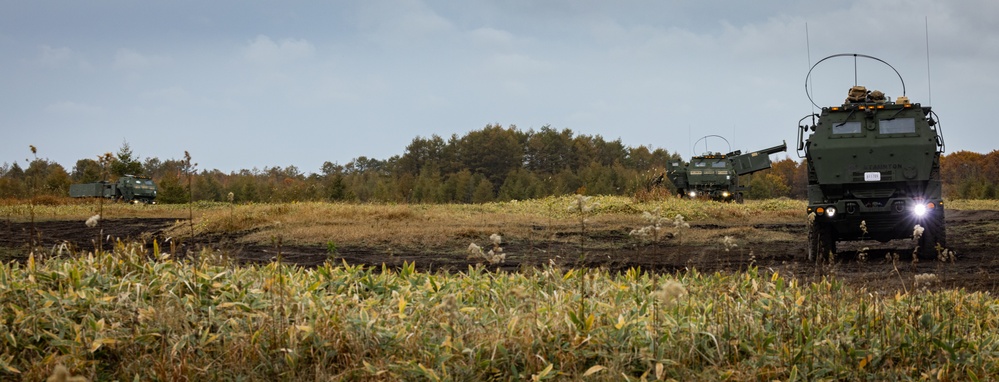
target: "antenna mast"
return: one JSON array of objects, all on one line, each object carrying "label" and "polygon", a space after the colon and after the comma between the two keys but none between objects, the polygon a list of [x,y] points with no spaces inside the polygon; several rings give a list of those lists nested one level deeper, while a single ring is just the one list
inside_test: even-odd
[{"label": "antenna mast", "polygon": [[[806,21],[805,25],[806,33],[806,54],[808,62],[808,67],[810,68],[812,67],[810,55],[810,43],[808,25]],[[815,106],[813,103],[811,110],[814,115],[815,112]],[[809,78],[809,82],[811,82],[810,76]]]},{"label": "antenna mast", "polygon": [[926,37],[926,49],[927,71],[928,100],[930,105],[932,105],[932,93],[930,73],[930,56],[929,49],[928,26],[928,17],[924,16],[924,25]]}]

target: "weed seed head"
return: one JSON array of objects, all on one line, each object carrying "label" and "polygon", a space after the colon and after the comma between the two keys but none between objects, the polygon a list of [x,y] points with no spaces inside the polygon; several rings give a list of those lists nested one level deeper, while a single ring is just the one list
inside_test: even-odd
[{"label": "weed seed head", "polygon": [[86,220],[85,225],[88,227],[92,228],[97,226],[100,219],[100,215],[94,215],[92,216]]},{"label": "weed seed head", "polygon": [[493,243],[493,248],[487,252],[486,252],[475,243],[470,243],[466,250],[468,253],[468,258],[481,260],[492,264],[505,263],[506,254],[503,251],[503,247],[500,247],[501,237],[499,234],[492,234],[490,237]]},{"label": "weed seed head", "polygon": [[633,236],[641,238],[645,238],[651,235],[651,233],[654,228],[651,226],[646,226],[638,229],[634,229],[629,232],[629,236]]},{"label": "weed seed head", "polygon": [[663,303],[675,303],[678,299],[687,295],[687,291],[682,284],[674,280],[670,280],[663,283],[660,289],[652,294],[654,298]]},{"label": "weed seed head", "polygon": [[868,256],[867,252],[869,251],[869,247],[863,247],[859,252],[857,256],[859,261],[863,262],[868,260]]},{"label": "weed seed head", "polygon": [[80,376],[73,376],[65,366],[60,364],[55,367],[51,376],[46,379],[47,382],[85,382],[88,380],[84,377]]},{"label": "weed seed head", "polygon": [[673,223],[674,227],[678,229],[683,228],[688,228],[690,227],[689,223],[685,222],[685,219],[683,215],[679,214],[678,214],[673,218]]},{"label": "weed seed head", "polygon": [[591,197],[578,194],[577,193],[576,198],[568,207],[568,211],[572,212],[587,213],[591,212],[593,208],[595,208],[600,204],[595,202],[591,203],[589,201]]},{"label": "weed seed head", "polygon": [[738,247],[738,245],[735,241],[735,239],[731,236],[724,236],[722,243],[726,252],[728,252],[733,248]]},{"label": "weed seed head", "polygon": [[920,239],[924,232],[924,228],[920,225],[918,224],[914,226],[913,237],[913,239],[917,240]]},{"label": "weed seed head", "polygon": [[467,249],[467,253],[468,251],[470,255],[477,255],[482,253],[482,249],[477,245],[474,243],[470,243],[470,244]]},{"label": "weed seed head", "polygon": [[936,284],[940,280],[936,274],[924,273],[922,274],[918,274],[914,276],[913,286],[916,288],[922,289],[924,290]]},{"label": "weed seed head", "polygon": [[938,261],[943,262],[952,262],[952,263],[956,261],[956,254],[953,250],[947,249],[942,247],[938,244],[936,249],[938,254]]}]

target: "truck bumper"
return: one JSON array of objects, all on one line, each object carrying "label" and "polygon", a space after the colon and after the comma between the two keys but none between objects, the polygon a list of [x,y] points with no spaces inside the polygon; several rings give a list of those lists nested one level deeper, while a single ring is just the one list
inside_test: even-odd
[{"label": "truck bumper", "polygon": [[845,199],[830,203],[809,204],[807,211],[810,215],[814,213],[816,222],[831,225],[836,233],[837,240],[855,240],[870,239],[884,241],[896,239],[912,238],[915,225],[926,227],[930,224],[943,221],[944,206],[941,199],[892,198],[882,202],[866,201],[858,199]]}]

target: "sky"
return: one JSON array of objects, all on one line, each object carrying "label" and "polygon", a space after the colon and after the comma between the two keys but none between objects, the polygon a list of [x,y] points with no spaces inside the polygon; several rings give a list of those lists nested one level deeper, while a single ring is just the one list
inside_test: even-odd
[{"label": "sky", "polygon": [[999,91],[999,2],[988,0],[791,1],[593,0],[478,0],[248,1],[0,0],[0,162],[26,164],[34,144],[40,157],[59,163],[71,172],[77,160],[117,152],[126,141],[138,158],[181,159],[187,150],[200,169],[236,170],[294,165],[305,173],[318,172],[325,161],[343,165],[360,156],[381,159],[401,154],[415,137],[463,135],[491,124],[538,130],[544,126],[678,153],[685,158],[704,151],[757,150],[787,142],[789,151],[774,158],[796,158],[798,120],[816,111],[805,90],[810,66],[830,55],[850,52],[873,56],[891,64],[847,57],[826,60],[812,70],[807,87],[818,106],[840,105],[854,82],[896,97],[903,93],[914,102],[932,106],[938,115],[949,152],[964,150],[985,153],[996,150],[999,134],[992,117]]}]

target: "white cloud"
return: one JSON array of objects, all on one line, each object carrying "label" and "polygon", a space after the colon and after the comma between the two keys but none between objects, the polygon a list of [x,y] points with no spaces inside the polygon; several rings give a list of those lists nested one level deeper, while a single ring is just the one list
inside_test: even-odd
[{"label": "white cloud", "polygon": [[255,63],[269,65],[277,64],[311,58],[315,53],[315,48],[313,44],[306,40],[290,39],[285,39],[276,42],[269,37],[264,35],[259,35],[243,49],[243,56],[248,60]]},{"label": "white cloud", "polygon": [[72,60],[74,55],[72,50],[66,47],[60,47],[56,48],[46,45],[39,46],[39,55],[38,60],[43,66],[50,67],[58,67]]},{"label": "white cloud", "polygon": [[150,55],[145,55],[134,50],[122,48],[117,51],[114,57],[112,66],[116,69],[122,69],[131,70],[142,69],[165,63],[169,60],[165,57]]},{"label": "white cloud", "polygon": [[171,87],[157,89],[145,92],[141,94],[142,97],[160,101],[173,102],[175,103],[184,101],[190,99],[190,94],[183,87],[177,86],[173,86]]},{"label": "white cloud", "polygon": [[83,103],[70,101],[60,101],[46,106],[45,110],[50,113],[58,114],[82,116],[95,116],[103,113],[103,109],[99,107]]},{"label": "white cloud", "polygon": [[417,42],[425,42],[433,44],[441,43],[440,37],[455,30],[454,26],[451,21],[437,13],[421,1],[416,0],[393,1],[365,1],[360,13],[358,22],[361,27],[369,33],[371,38],[382,44],[392,46],[411,45]]},{"label": "white cloud", "polygon": [[488,73],[493,74],[511,76],[523,76],[543,73],[553,67],[551,64],[524,54],[514,53],[508,54],[497,54],[491,55],[483,65],[483,70]]},{"label": "white cloud", "polygon": [[484,45],[496,47],[508,47],[512,45],[514,41],[514,36],[508,31],[484,27],[473,30],[470,33],[471,38],[474,43]]}]

